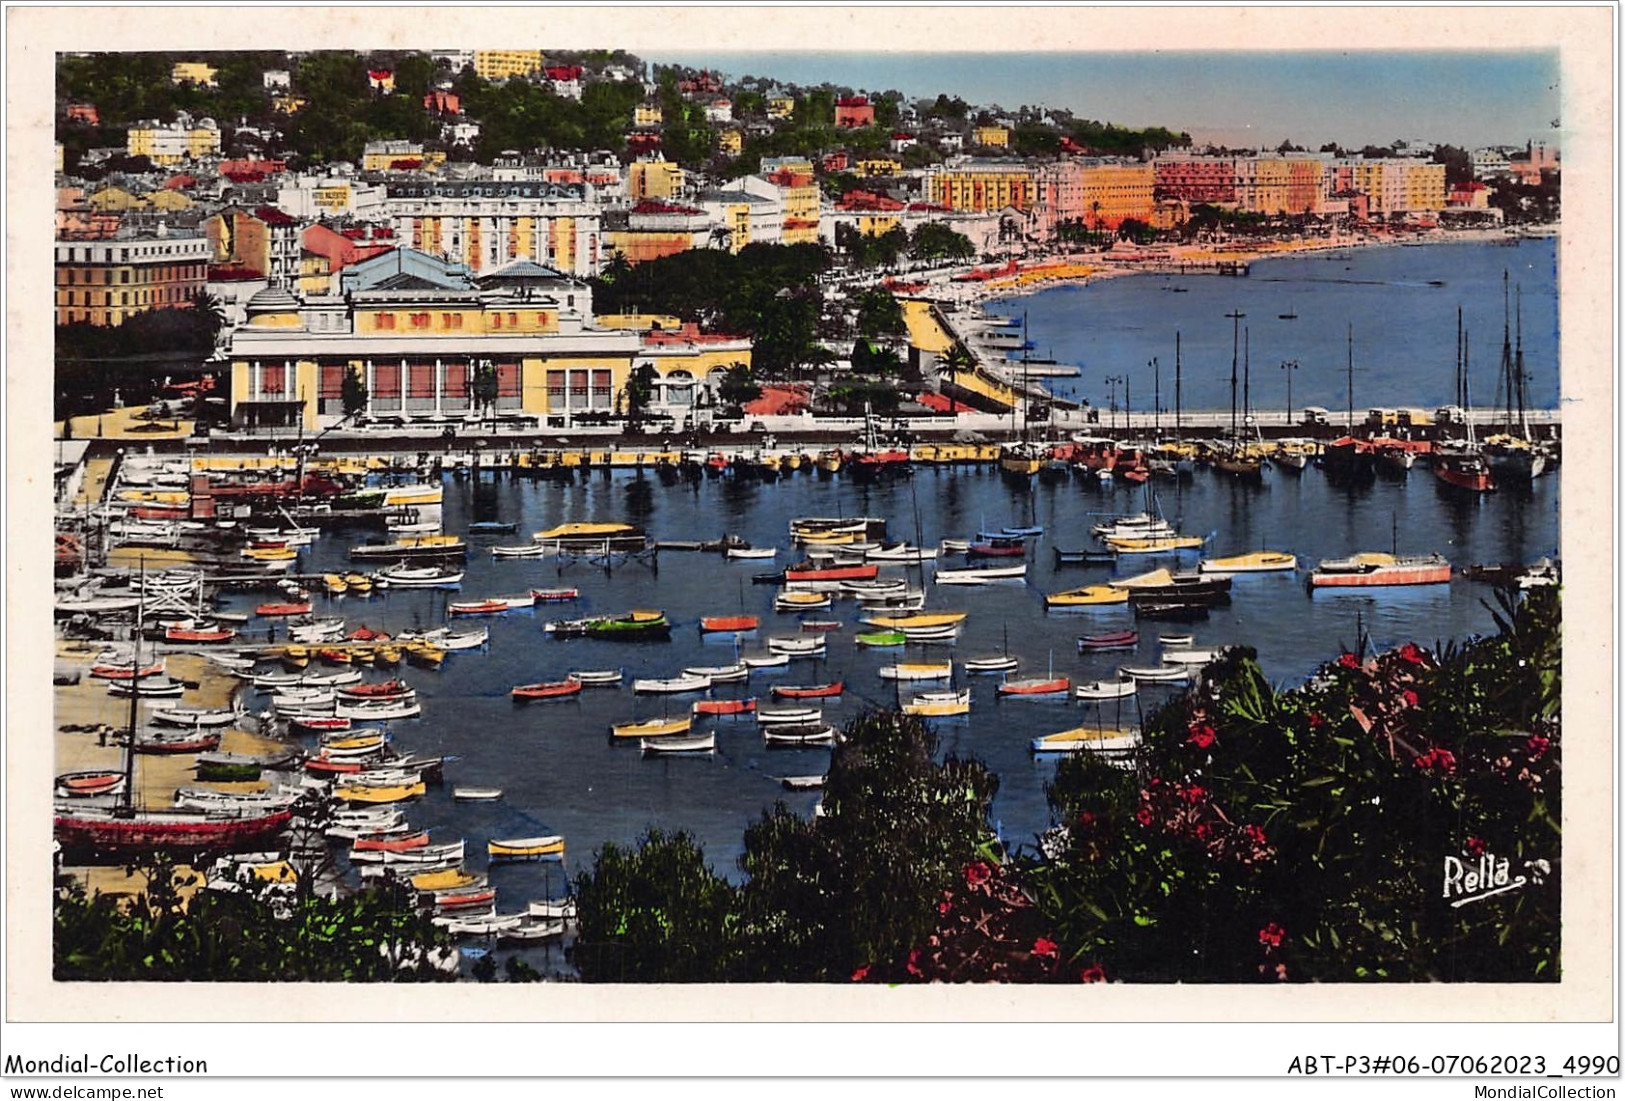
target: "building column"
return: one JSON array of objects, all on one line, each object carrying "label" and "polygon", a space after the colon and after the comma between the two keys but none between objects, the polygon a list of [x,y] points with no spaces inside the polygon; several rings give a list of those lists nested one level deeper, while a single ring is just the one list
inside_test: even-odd
[{"label": "building column", "polygon": [[365,361],[364,372],[367,396],[366,400],[365,413],[370,416],[373,411],[373,400],[375,389],[375,379],[374,364],[370,358]]}]

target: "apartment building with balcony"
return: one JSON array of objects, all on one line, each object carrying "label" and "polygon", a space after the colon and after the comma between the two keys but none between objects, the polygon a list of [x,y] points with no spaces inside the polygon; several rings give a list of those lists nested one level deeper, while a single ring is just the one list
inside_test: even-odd
[{"label": "apartment building with balcony", "polygon": [[135,314],[152,309],[190,307],[195,296],[204,291],[212,252],[209,240],[201,235],[141,236],[125,235],[91,240],[57,239],[54,248],[55,322],[59,325],[82,322],[100,326],[118,326]]},{"label": "apartment building with balcony", "polygon": [[126,132],[126,152],[130,157],[145,156],[157,165],[173,165],[195,158],[218,155],[222,147],[219,126],[211,117],[196,120],[182,111],[174,123],[165,124],[156,120],[145,120],[131,125]]},{"label": "apartment building with balcony", "polygon": [[541,50],[474,50],[472,60],[472,66],[479,77],[487,81],[497,82],[516,77],[530,77],[540,74],[544,69],[544,56]]},{"label": "apartment building with balcony", "polygon": [[518,259],[528,259],[570,276],[584,277],[597,273],[604,258],[600,206],[591,200],[588,186],[483,177],[459,180],[417,179],[387,184],[382,212],[403,244],[466,266],[476,274],[498,269]]}]

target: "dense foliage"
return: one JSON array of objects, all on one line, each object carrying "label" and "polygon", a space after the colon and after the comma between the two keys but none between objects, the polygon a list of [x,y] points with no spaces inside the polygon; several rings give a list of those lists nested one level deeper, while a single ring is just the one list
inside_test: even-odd
[{"label": "dense foliage", "polygon": [[182,890],[195,884],[197,875],[158,858],[137,869],[146,887],[133,896],[87,893],[77,884],[57,890],[54,908],[53,977],[59,981],[285,981],[338,982],[428,981],[447,977],[429,961],[428,950],[448,944],[446,935],[410,904],[403,888],[367,890],[339,898],[319,897],[303,878],[289,895],[279,894],[274,886],[228,891],[201,889],[185,901]]},{"label": "dense foliage", "polygon": [[[1146,725],[1143,748],[1130,769],[1086,755],[1061,759],[1049,792],[1057,822],[1033,850],[1007,855],[992,837],[987,818],[996,780],[974,761],[937,760],[930,728],[898,714],[870,714],[853,725],[832,756],[822,814],[806,821],[779,805],[747,830],[739,887],[711,873],[691,839],[652,834],[638,851],[608,846],[577,883],[585,934],[574,958],[589,982],[623,978],[793,981],[1247,982],[1527,982],[1559,979],[1561,936],[1560,601],[1555,589],[1501,597],[1495,636],[1429,650],[1412,643],[1372,656],[1363,641],[1292,692],[1271,688],[1248,650],[1233,650]],[[1464,902],[1443,890],[1449,859],[1464,871],[1504,868],[1515,888]]]}]

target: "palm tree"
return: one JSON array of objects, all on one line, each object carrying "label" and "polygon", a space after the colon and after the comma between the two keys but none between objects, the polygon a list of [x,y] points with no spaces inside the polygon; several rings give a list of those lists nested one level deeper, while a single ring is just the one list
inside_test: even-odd
[{"label": "palm tree", "polygon": [[939,362],[939,368],[947,383],[951,385],[955,382],[958,374],[967,371],[974,371],[977,361],[961,341],[955,341]]}]

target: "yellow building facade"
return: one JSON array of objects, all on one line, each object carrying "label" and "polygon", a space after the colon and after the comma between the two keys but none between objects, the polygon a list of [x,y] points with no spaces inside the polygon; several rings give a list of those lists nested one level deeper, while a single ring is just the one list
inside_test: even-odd
[{"label": "yellow building facade", "polygon": [[718,149],[723,155],[732,156],[737,156],[741,154],[743,149],[743,133],[737,130],[723,130],[718,135]]},{"label": "yellow building facade", "polygon": [[973,132],[973,143],[979,145],[1001,148],[1008,148],[1010,133],[1005,127],[990,125],[976,127]]},{"label": "yellow building facade", "polygon": [[1025,165],[998,162],[983,164],[972,162],[940,168],[928,177],[928,195],[931,203],[957,211],[984,212],[1012,208],[1025,212],[1032,210],[1036,191],[1033,171]]},{"label": "yellow building facade", "polygon": [[212,88],[217,86],[217,69],[203,62],[175,62],[172,68],[171,82],[175,84],[194,84],[199,86]]},{"label": "yellow building facade", "polygon": [[635,106],[633,119],[634,127],[657,127],[663,124],[663,112],[661,106],[655,103],[643,103]]},{"label": "yellow building facade", "polygon": [[478,76],[487,81],[501,81],[516,77],[528,77],[540,73],[544,67],[544,56],[541,50],[474,50],[473,68]]},{"label": "yellow building facade", "polygon": [[628,194],[634,201],[645,199],[671,199],[681,194],[684,190],[686,178],[684,171],[676,162],[658,161],[635,161],[629,166],[628,183]]},{"label": "yellow building facade", "polygon": [[1082,198],[1085,222],[1093,228],[1102,227],[1114,229],[1129,218],[1150,222],[1155,212],[1153,165],[1146,164],[1085,163],[1082,175]]}]

